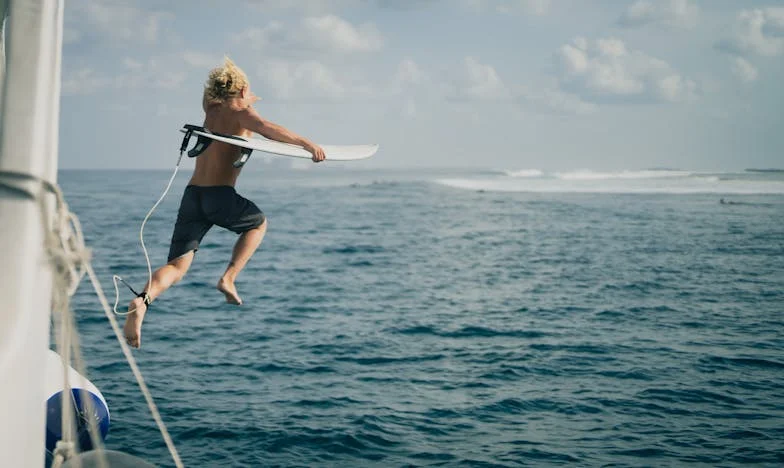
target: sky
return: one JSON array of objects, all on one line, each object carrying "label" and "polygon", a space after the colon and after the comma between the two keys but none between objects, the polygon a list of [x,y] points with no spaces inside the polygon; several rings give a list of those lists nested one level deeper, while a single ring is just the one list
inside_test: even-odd
[{"label": "sky", "polygon": [[201,95],[208,72],[227,55],[248,73],[252,90],[263,99],[255,105],[261,115],[321,144],[381,144],[373,159],[356,164],[364,168],[476,167],[503,170],[628,170],[656,168],[715,171],[784,166],[784,0],[605,0],[197,0],[186,2],[143,0],[66,0],[60,139],[60,168],[171,168],[176,161],[183,123],[202,123]]}]

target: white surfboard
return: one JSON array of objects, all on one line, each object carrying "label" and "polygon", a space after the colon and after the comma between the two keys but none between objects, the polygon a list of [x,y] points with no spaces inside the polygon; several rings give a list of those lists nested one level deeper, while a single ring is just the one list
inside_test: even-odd
[{"label": "white surfboard", "polygon": [[[241,136],[216,134],[203,129],[190,128],[191,134],[240,147],[249,150],[259,151],[275,155],[291,157],[311,159],[313,154],[299,146],[271,140],[261,137],[246,138]],[[324,151],[327,161],[349,161],[366,159],[375,154],[379,147],[376,143],[366,145],[320,145]],[[187,127],[181,130],[184,134],[188,131]]]}]

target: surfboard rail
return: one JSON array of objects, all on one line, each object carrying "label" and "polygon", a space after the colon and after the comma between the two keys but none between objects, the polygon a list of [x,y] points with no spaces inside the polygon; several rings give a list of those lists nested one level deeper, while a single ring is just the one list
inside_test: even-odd
[{"label": "surfboard rail", "polygon": [[[243,136],[223,134],[211,131],[202,126],[187,124],[180,130],[185,134],[181,147],[181,151],[186,151],[191,136],[197,136],[197,141],[193,148],[187,152],[189,157],[196,157],[204,152],[212,141],[216,141],[236,146],[242,149],[240,158],[234,162],[234,167],[242,167],[247,161],[253,151],[257,151],[280,156],[311,159],[312,154],[301,146],[276,141],[261,137],[254,137],[248,138]],[[324,151],[327,161],[353,161],[366,159],[374,155],[379,148],[379,144],[368,144],[366,145],[320,145]]]}]

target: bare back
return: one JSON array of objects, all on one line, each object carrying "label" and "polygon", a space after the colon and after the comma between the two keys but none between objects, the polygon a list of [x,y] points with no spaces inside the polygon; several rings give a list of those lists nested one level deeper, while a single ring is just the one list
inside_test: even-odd
[{"label": "bare back", "polygon": [[[189,184],[200,186],[214,186],[223,185],[234,186],[242,168],[234,168],[233,163],[241,156],[239,147],[216,141],[212,141],[208,148],[197,158],[195,168]],[[231,135],[250,136],[252,132],[243,128],[240,118],[241,111],[232,105],[226,104],[214,104],[205,107],[205,115],[204,127],[211,131]]]}]

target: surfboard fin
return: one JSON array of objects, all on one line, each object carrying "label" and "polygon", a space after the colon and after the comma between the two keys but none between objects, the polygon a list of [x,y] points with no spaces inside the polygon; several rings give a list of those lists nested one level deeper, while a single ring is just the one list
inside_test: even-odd
[{"label": "surfboard fin", "polygon": [[249,148],[241,148],[241,155],[239,159],[233,163],[234,168],[239,168],[241,167],[248,161],[253,150]]},{"label": "surfboard fin", "polygon": [[[185,124],[181,131],[185,134],[181,145],[180,152],[184,152],[187,148],[190,139],[193,135],[194,130],[206,133],[211,133],[218,136],[235,139],[241,141],[247,141],[242,138],[232,135],[228,135],[210,131],[204,127],[189,124]],[[198,134],[196,143],[193,148],[187,152],[188,157],[192,158],[201,155],[214,140]],[[236,168],[241,168],[249,159],[253,150],[254,149],[241,147],[241,154],[239,159],[232,164]]]}]

